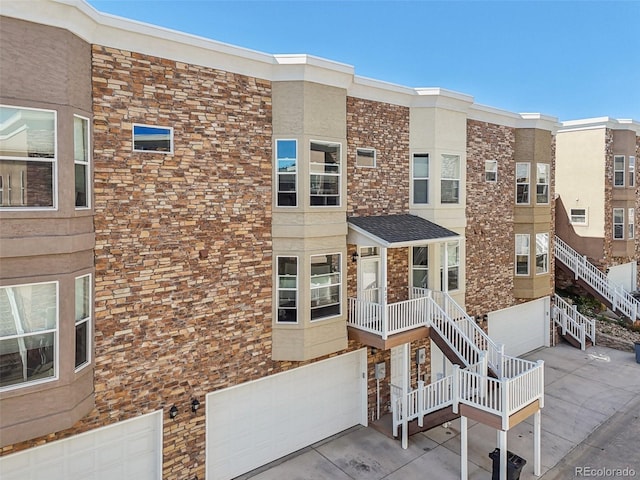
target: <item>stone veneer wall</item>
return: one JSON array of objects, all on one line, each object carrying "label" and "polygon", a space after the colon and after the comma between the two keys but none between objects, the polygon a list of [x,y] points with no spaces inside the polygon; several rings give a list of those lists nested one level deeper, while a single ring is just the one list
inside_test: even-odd
[{"label": "stone veneer wall", "polygon": [[[409,204],[409,109],[405,107],[351,97],[347,97],[347,169],[348,181],[347,214],[356,216],[394,214],[404,214],[408,212]],[[356,167],[356,149],[358,148],[376,148],[377,161],[376,168]]]},{"label": "stone veneer wall", "polygon": [[610,264],[613,259],[613,220],[612,216],[613,182],[613,178],[614,174],[613,169],[613,131],[607,127],[605,130],[604,160],[605,164],[604,192],[604,232],[603,253],[601,258],[596,260],[605,266]]},{"label": "stone veneer wall", "polygon": [[[466,311],[472,315],[481,315],[494,310],[508,307],[516,303],[513,293],[514,251],[514,205],[515,165],[514,161],[515,129],[508,127],[468,119],[467,126],[467,204],[466,209],[467,225],[465,233],[466,239]],[[485,160],[495,159],[498,163],[497,183],[485,182]]]}]

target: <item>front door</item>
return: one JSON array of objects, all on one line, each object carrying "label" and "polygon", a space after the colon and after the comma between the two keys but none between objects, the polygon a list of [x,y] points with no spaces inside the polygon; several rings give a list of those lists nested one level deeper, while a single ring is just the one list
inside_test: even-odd
[{"label": "front door", "polygon": [[361,257],[360,266],[360,278],[358,284],[359,287],[358,298],[370,302],[379,303],[380,297],[379,287],[380,267],[380,257]]}]

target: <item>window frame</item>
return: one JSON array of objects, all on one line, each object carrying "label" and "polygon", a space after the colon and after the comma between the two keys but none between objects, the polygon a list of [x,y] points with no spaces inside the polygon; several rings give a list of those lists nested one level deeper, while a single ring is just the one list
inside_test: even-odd
[{"label": "window frame", "polygon": [[[93,280],[91,272],[76,277],[74,282],[75,312],[74,320],[75,334],[75,354],[77,357],[77,342],[78,326],[82,324],[86,324],[86,359],[83,363],[77,364],[76,361],[76,357],[74,357],[75,373],[79,372],[91,364],[92,360],[92,329],[93,321],[92,310],[93,304],[92,302]],[[88,309],[88,316],[84,318],[78,319],[77,303],[78,301],[77,282],[82,279],[88,277],[87,293]]]},{"label": "window frame", "polygon": [[[441,290],[448,292],[452,291],[454,292],[460,290],[461,286],[461,242],[457,240],[449,241],[443,242],[440,247],[440,284]],[[453,264],[449,264],[449,247],[455,248],[457,251],[456,259],[457,263]],[[449,274],[452,269],[456,271],[456,283],[455,288],[449,288],[450,278]],[[446,291],[444,288],[445,278],[444,271],[446,263]]]},{"label": "window frame", "polygon": [[[343,307],[342,296],[343,288],[342,284],[343,278],[342,269],[343,271],[342,262],[343,260],[341,252],[334,252],[330,253],[323,253],[310,255],[309,260],[309,283],[310,307],[309,316],[310,322],[316,322],[339,317],[343,314]],[[331,272],[315,275],[312,274],[313,257],[325,257],[332,256],[337,255],[338,259],[337,264],[340,269],[336,272]],[[313,306],[314,295],[314,291],[318,291],[321,289],[330,289],[337,286],[338,288],[338,301],[337,303]],[[320,317],[318,318],[314,318],[313,311],[315,309],[325,308],[334,305],[338,305],[338,313]],[[336,283],[323,284],[314,286],[313,281],[314,277],[329,276],[333,275],[337,273],[340,280]],[[319,294],[316,297],[321,298]]]},{"label": "window frame", "polygon": [[[550,238],[549,233],[545,232],[535,233],[536,237],[536,257],[535,259],[536,275],[544,275],[549,273],[549,240]],[[538,271],[539,267],[538,264],[539,258],[543,258],[543,263],[542,270]],[[546,242],[544,243],[539,242],[539,237],[546,236]],[[545,247],[539,250],[539,246]]]},{"label": "window frame", "polygon": [[[410,261],[411,269],[410,285],[414,288],[418,288],[429,289],[429,247],[428,243],[423,245],[413,245],[410,250],[411,257]],[[426,264],[416,264],[415,261],[416,256],[415,253],[415,249],[425,249],[426,254],[425,256]],[[419,286],[415,285],[415,278],[416,272],[424,272],[424,277],[426,280],[426,286]]]},{"label": "window frame", "polygon": [[[4,160],[10,161],[52,163],[52,184],[51,186],[52,206],[20,206],[4,205],[0,198],[0,211],[58,211],[58,193],[59,189],[58,182],[58,165],[59,161],[58,148],[58,114],[57,110],[43,108],[27,107],[16,105],[0,104],[0,109],[5,108],[20,110],[27,110],[41,112],[48,112],[53,114],[53,158],[41,157],[24,157],[5,155],[0,155],[0,163]],[[6,180],[4,187],[5,190],[11,191],[13,187],[10,175]],[[24,198],[24,178],[21,174],[21,197]]]},{"label": "window frame", "polygon": [[[571,208],[569,212],[569,219],[571,224],[574,225],[588,225],[588,210],[585,206],[581,208]],[[580,216],[584,216],[584,221],[578,221],[574,220],[574,217],[582,217]],[[580,210],[584,211],[584,215],[574,214],[573,212],[575,211],[579,211]]]},{"label": "window frame", "polygon": [[[615,188],[624,188],[626,184],[625,183],[625,173],[626,163],[624,155],[614,155],[613,166],[613,184]],[[616,163],[618,159],[622,159],[622,167],[617,169]]]},{"label": "window frame", "polygon": [[[412,179],[411,186],[411,203],[414,205],[430,205],[430,168],[431,170],[430,154],[425,152],[414,152],[411,156],[411,175]],[[416,202],[416,182],[424,182],[426,186],[426,202]],[[426,157],[427,169],[426,176],[416,176],[416,158],[420,158],[425,159]]]},{"label": "window frame", "polygon": [[[498,161],[496,160],[485,160],[485,182],[490,183],[497,183],[498,175]],[[489,173],[494,175],[494,179],[489,179],[488,177]],[[489,164],[490,164],[494,165],[492,169],[488,169]]]},{"label": "window frame", "polygon": [[[536,204],[541,205],[548,205],[550,200],[550,179],[551,173],[550,164],[546,163],[536,163]],[[540,183],[540,167],[545,167],[546,183]],[[541,195],[539,191],[542,186],[545,193],[543,194],[547,199],[544,201],[539,201]]]},{"label": "window frame", "polygon": [[[92,155],[90,130],[91,126],[90,119],[80,115],[74,114],[74,173],[74,190],[77,184],[75,169],[79,165],[83,165],[85,168],[85,179],[86,205],[80,206],[77,205],[77,198],[74,199],[75,209],[78,210],[86,210],[91,209],[91,175],[91,159]],[[86,122],[86,146],[87,148],[86,153],[87,159],[84,161],[78,161],[76,158],[76,140],[75,119],[77,118]]]},{"label": "window frame", "polygon": [[[530,254],[531,254],[531,234],[523,234],[515,233],[515,253],[514,272],[515,276],[520,277],[526,277],[530,276],[531,268]],[[518,257],[526,258],[526,273],[519,273],[518,267],[520,263]],[[526,238],[526,245],[519,245],[526,248],[526,253],[524,250],[520,251],[519,248],[518,237]]]},{"label": "window frame", "polygon": [[[298,140],[294,138],[275,138],[274,153],[274,168],[276,173],[275,196],[275,205],[279,208],[297,208],[299,205],[299,163]],[[293,173],[289,172],[285,172],[281,173],[279,170],[279,164],[280,158],[278,155],[279,150],[278,147],[279,142],[294,142],[295,146],[295,169]],[[292,192],[280,191],[280,175],[293,175],[294,179],[294,183],[295,205],[281,205],[279,199],[279,194],[282,193],[290,194]],[[282,158],[285,159],[290,160],[287,156]]]},{"label": "window frame", "polygon": [[635,239],[635,207],[631,207],[629,208],[628,209],[628,216],[627,220],[628,230],[628,239],[630,240]]},{"label": "window frame", "polygon": [[[337,208],[342,206],[342,198],[343,152],[343,146],[341,142],[318,140],[309,140],[309,189],[308,196],[309,206],[312,208]],[[312,170],[312,165],[328,165],[325,163],[312,162],[311,155],[313,144],[328,146],[338,146],[337,163],[337,173],[325,172],[319,173]],[[312,176],[333,177],[337,177],[337,194],[313,194],[313,183]],[[337,197],[337,203],[334,205],[330,205],[314,204],[311,199],[315,197],[320,198]]]},{"label": "window frame", "polygon": [[[613,208],[612,223],[612,234],[614,240],[625,240],[624,230],[625,232],[625,208]],[[618,226],[620,231],[620,235],[616,237],[616,226]],[[616,218],[617,214],[621,216],[621,220],[616,223]]]},{"label": "window frame", "polygon": [[[377,168],[377,152],[375,148],[363,147],[356,147],[356,167],[361,168]],[[357,160],[361,157],[360,152],[372,153],[372,165],[367,165],[359,164]],[[363,156],[369,158],[368,154]]]},{"label": "window frame", "polygon": [[[138,123],[132,123],[131,131],[132,139],[132,152],[139,153],[161,154],[168,155],[173,155],[175,146],[174,139],[174,128],[171,126],[167,126],[153,125]],[[162,130],[169,130],[169,143],[170,147],[168,151],[151,149],[136,149],[136,135],[135,131],[136,127],[148,128]]]},{"label": "window frame", "polygon": [[[300,283],[300,258],[296,255],[277,255],[275,272],[276,278],[276,323],[282,325],[295,325],[300,323],[299,313],[300,299]],[[281,274],[279,270],[279,260],[282,258],[295,259],[296,272],[294,276],[295,282],[295,287],[293,288],[287,287],[283,288],[280,281],[281,277],[290,277],[290,274]],[[295,294],[295,307],[291,308],[281,307],[280,302],[280,292],[289,292],[294,290]],[[290,321],[280,320],[280,309],[285,310],[295,310],[295,321]]]},{"label": "window frame", "polygon": [[[531,162],[516,162],[515,167],[515,181],[516,183],[515,200],[516,205],[530,205],[531,201]],[[526,182],[520,182],[518,175],[518,165],[525,165],[527,170]],[[519,201],[519,187],[526,187],[526,201]]]},{"label": "window frame", "polygon": [[[461,180],[462,172],[461,155],[455,154],[441,154],[440,188],[440,205],[460,205],[461,201]],[[451,159],[455,158],[457,161],[457,166],[458,174],[457,178],[453,177],[445,177],[443,174],[444,171],[443,167],[445,158]],[[456,186],[452,189],[457,193],[451,198],[455,197],[455,201],[444,201],[443,192],[445,191],[443,187],[444,182],[450,182]]]},{"label": "window frame", "polygon": [[0,336],[0,340],[5,340],[13,338],[25,338],[31,336],[48,334],[53,333],[53,374],[49,377],[37,379],[20,383],[16,383],[5,386],[0,386],[0,392],[4,392],[30,387],[56,381],[60,378],[60,365],[59,358],[60,350],[59,346],[60,318],[60,282],[56,280],[51,281],[27,283],[12,285],[1,285],[0,289],[9,288],[15,288],[38,285],[55,284],[55,328],[36,331],[28,334],[22,334],[17,333],[14,335]]},{"label": "window frame", "polygon": [[629,156],[628,159],[628,169],[629,175],[628,186],[631,187],[635,187],[635,163],[636,157],[634,156]]}]

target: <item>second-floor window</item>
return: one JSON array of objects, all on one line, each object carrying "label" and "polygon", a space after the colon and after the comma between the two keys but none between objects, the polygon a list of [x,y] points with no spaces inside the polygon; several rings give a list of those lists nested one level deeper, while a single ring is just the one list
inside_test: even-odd
[{"label": "second-floor window", "polygon": [[548,273],[549,269],[549,233],[536,233],[536,274],[543,274]]},{"label": "second-floor window", "polygon": [[90,362],[91,338],[91,275],[84,275],[75,279],[75,367],[77,371]]},{"label": "second-floor window", "polygon": [[447,242],[441,246],[441,287],[443,291],[448,291],[457,290],[459,286],[460,251],[459,242],[456,241],[452,242]]},{"label": "second-floor window", "polygon": [[635,237],[635,209],[633,208],[629,208],[628,211],[628,238],[630,239],[634,239]]},{"label": "second-floor window", "polygon": [[621,187],[625,187],[625,157],[622,155],[614,155],[614,186]]},{"label": "second-floor window", "polygon": [[613,239],[624,239],[624,208],[613,208]]},{"label": "second-floor window", "polygon": [[89,207],[89,164],[90,160],[89,139],[89,123],[88,119],[74,115],[74,153],[75,175],[75,204],[76,208],[84,208]]},{"label": "second-floor window", "polygon": [[530,163],[516,163],[516,204],[529,204],[530,173]]},{"label": "second-floor window", "polygon": [[587,225],[587,212],[586,208],[576,208],[570,210],[570,223],[578,225]]},{"label": "second-floor window", "polygon": [[529,276],[530,236],[529,234],[515,234],[515,254],[516,258],[515,267],[515,274],[518,276]]},{"label": "second-floor window", "polygon": [[536,203],[541,204],[549,204],[549,188],[550,168],[550,164],[537,164],[536,194]]},{"label": "second-floor window", "polygon": [[491,182],[495,183],[497,180],[497,160],[486,160],[485,163],[485,182]]},{"label": "second-floor window", "polygon": [[277,194],[277,206],[297,206],[297,171],[298,167],[297,156],[297,140],[278,139],[276,143]]},{"label": "second-floor window", "polygon": [[56,111],[6,106],[0,106],[0,176],[2,184],[0,203],[1,208],[55,208],[57,146]]},{"label": "second-floor window", "polygon": [[442,154],[441,177],[441,203],[446,204],[456,204],[460,202],[460,157],[457,155],[448,155]]},{"label": "second-floor window", "polygon": [[341,314],[341,254],[336,253],[325,255],[311,255],[311,321],[336,316]]},{"label": "second-floor window", "polygon": [[278,308],[277,313],[277,323],[297,323],[298,293],[298,257],[292,256],[277,256],[277,304]]},{"label": "second-floor window", "polygon": [[413,192],[413,204],[429,204],[429,154],[425,153],[414,153],[412,159]]},{"label": "second-floor window", "polygon": [[629,166],[628,167],[629,177],[628,184],[631,188],[635,186],[635,156],[629,156],[628,162]]},{"label": "second-floor window", "polygon": [[428,275],[429,271],[428,254],[428,246],[414,246],[412,249],[412,286],[416,288],[428,288]]},{"label": "second-floor window", "polygon": [[310,206],[340,206],[341,159],[341,145],[337,143],[323,142],[312,141],[310,148]]},{"label": "second-floor window", "polygon": [[2,375],[0,379],[0,389],[13,387],[55,379],[57,372],[58,295],[58,282],[47,282],[4,287],[0,287],[0,365],[2,365]]}]

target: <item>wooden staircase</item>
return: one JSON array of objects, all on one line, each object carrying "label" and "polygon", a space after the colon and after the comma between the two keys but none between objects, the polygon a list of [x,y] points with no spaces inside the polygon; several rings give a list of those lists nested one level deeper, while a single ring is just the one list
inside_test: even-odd
[{"label": "wooden staircase", "polygon": [[583,349],[592,346],[593,346],[593,342],[588,337],[585,339],[585,343],[584,348],[581,344],[580,341],[568,333],[563,334],[562,327],[556,326],[557,332],[559,337],[574,347],[579,349]]}]

